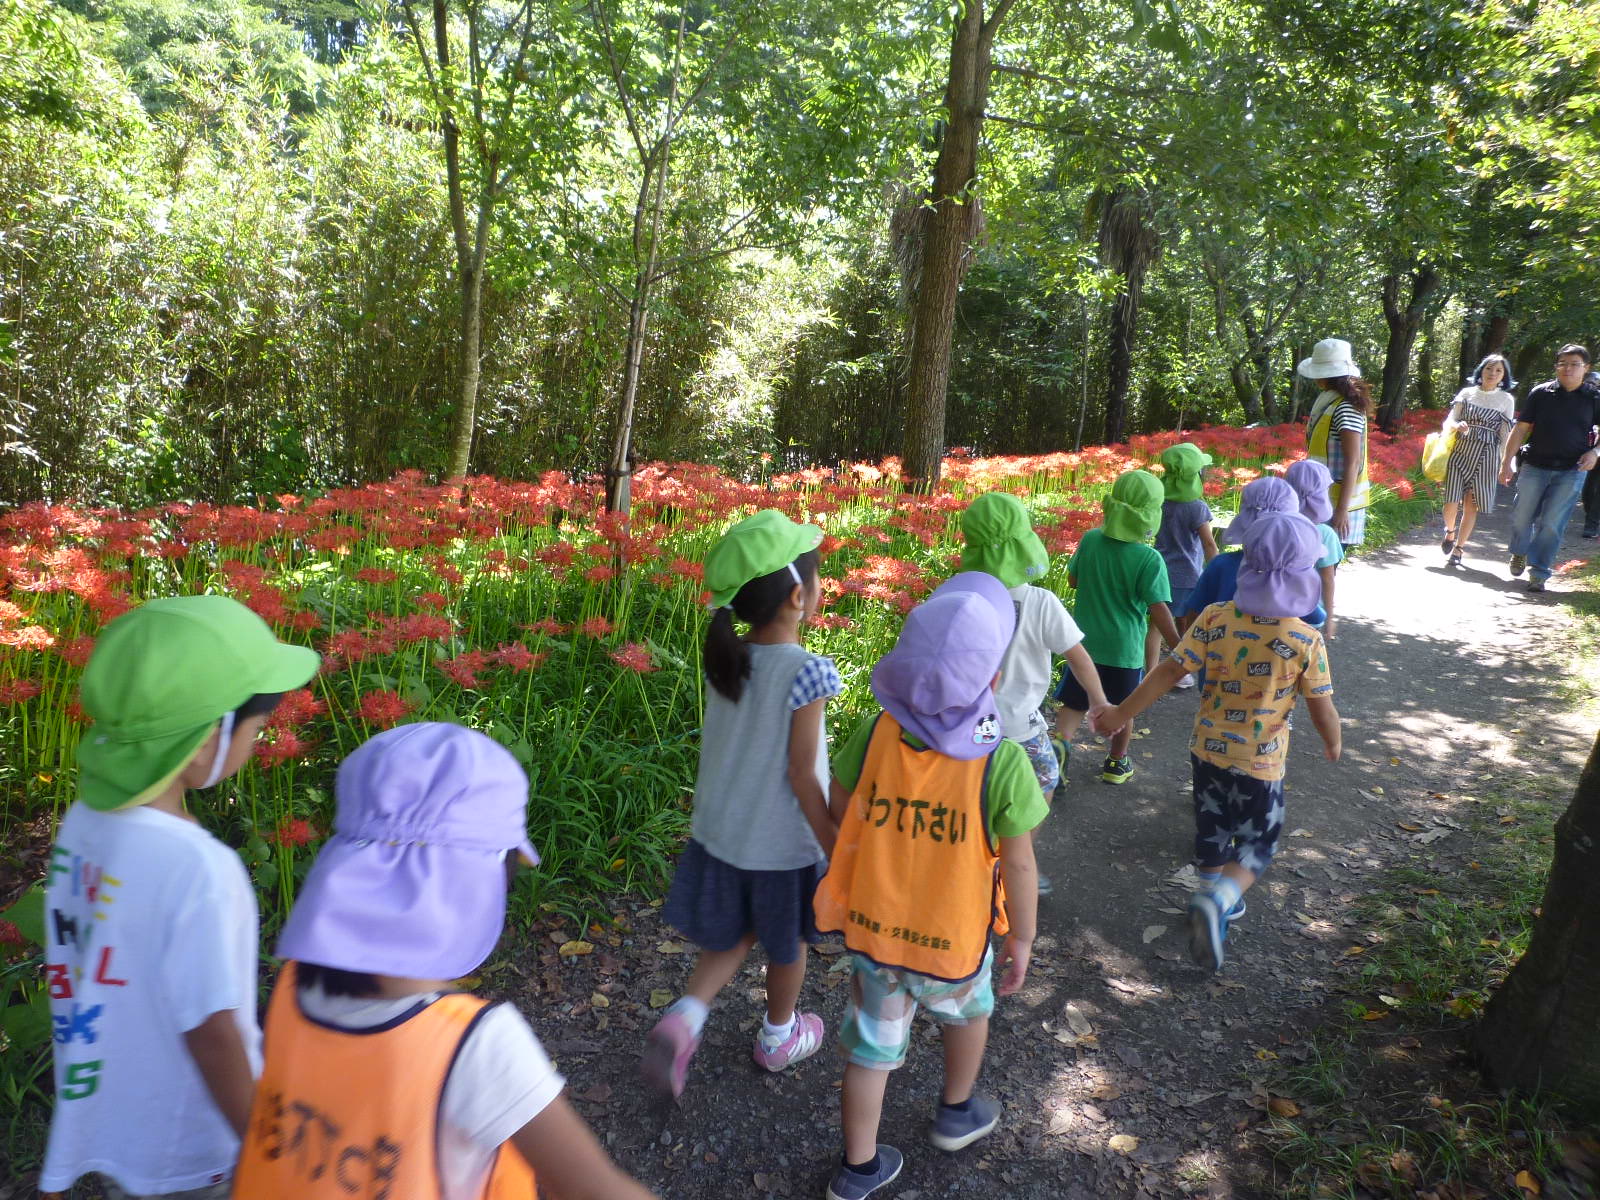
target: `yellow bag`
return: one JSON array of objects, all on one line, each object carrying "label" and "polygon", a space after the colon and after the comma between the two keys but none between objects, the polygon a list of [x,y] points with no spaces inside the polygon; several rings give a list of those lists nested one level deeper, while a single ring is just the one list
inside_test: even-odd
[{"label": "yellow bag", "polygon": [[1456,439],[1456,430],[1452,429],[1446,432],[1437,432],[1429,434],[1425,440],[1422,456],[1422,470],[1425,477],[1431,481],[1440,482],[1445,479],[1449,460]]}]

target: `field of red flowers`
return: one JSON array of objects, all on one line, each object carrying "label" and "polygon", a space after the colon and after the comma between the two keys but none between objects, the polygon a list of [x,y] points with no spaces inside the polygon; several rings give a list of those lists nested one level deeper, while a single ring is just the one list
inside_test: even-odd
[{"label": "field of red flowers", "polygon": [[[319,649],[325,665],[312,687],[287,695],[246,772],[199,801],[205,823],[242,850],[259,887],[265,924],[275,926],[331,817],[331,776],[339,760],[373,731],[416,718],[465,722],[500,740],[526,767],[532,780],[530,826],[546,862],[521,902],[576,905],[604,891],[660,882],[685,826],[703,684],[697,666],[703,619],[699,560],[730,519],[767,505],[823,526],[825,608],[809,637],[813,649],[833,655],[848,685],[843,713],[866,706],[869,668],[893,642],[903,613],[959,564],[958,513],[976,493],[1000,487],[1024,496],[1057,563],[1046,582],[1068,598],[1064,563],[1083,532],[1098,523],[1100,499],[1120,471],[1147,463],[1179,435],[1137,437],[1130,445],[1032,457],[952,457],[933,495],[902,492],[895,460],[742,481],[697,463],[652,464],[638,471],[631,519],[602,513],[598,487],[553,472],[532,483],[473,477],[462,487],[430,485],[417,475],[313,497],[276,496],[249,508],[173,503],[135,512],[34,505],[0,517],[0,773],[7,844],[39,839],[73,795],[73,750],[85,720],[75,698],[78,676],[104,623],[148,597],[211,591],[236,595],[287,637]],[[1300,456],[1302,430],[1285,426],[1189,433],[1218,460],[1206,489],[1219,513],[1229,511],[1237,487]],[[1400,438],[1373,435],[1372,472],[1384,495],[1410,499],[1425,416]]]}]

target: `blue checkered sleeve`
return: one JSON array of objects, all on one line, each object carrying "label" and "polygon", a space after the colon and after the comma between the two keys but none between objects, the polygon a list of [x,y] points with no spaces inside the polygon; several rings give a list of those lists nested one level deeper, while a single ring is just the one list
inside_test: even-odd
[{"label": "blue checkered sleeve", "polygon": [[789,697],[789,709],[795,711],[817,701],[840,695],[844,689],[843,682],[830,658],[814,655],[799,671],[793,683]]}]

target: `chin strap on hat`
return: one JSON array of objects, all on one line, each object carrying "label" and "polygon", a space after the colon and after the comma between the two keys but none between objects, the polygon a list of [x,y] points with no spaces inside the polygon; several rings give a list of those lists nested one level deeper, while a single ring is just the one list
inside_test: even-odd
[{"label": "chin strap on hat", "polygon": [[205,781],[199,785],[201,789],[208,788],[216,784],[220,779],[225,766],[231,744],[235,721],[235,712],[229,711],[222,716],[219,728],[218,744],[211,768]]}]

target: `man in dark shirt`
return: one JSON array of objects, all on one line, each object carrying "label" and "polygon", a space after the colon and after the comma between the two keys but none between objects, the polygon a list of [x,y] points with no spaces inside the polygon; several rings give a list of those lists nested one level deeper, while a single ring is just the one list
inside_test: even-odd
[{"label": "man in dark shirt", "polygon": [[1556,356],[1556,379],[1534,387],[1528,394],[1506,448],[1501,470],[1501,483],[1510,484],[1516,454],[1526,441],[1528,449],[1520,475],[1512,515],[1510,573],[1516,578],[1530,565],[1528,592],[1543,592],[1553,569],[1553,560],[1588,472],[1593,469],[1600,454],[1594,447],[1600,432],[1600,391],[1586,383],[1591,357],[1586,347],[1569,343]]}]

